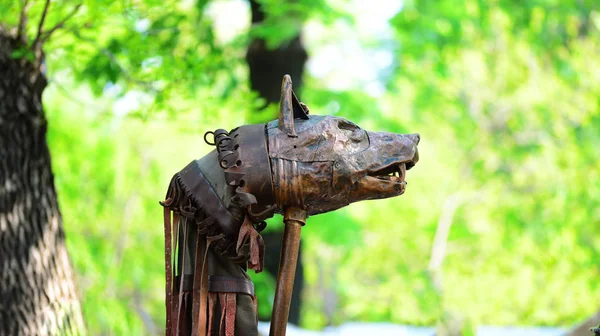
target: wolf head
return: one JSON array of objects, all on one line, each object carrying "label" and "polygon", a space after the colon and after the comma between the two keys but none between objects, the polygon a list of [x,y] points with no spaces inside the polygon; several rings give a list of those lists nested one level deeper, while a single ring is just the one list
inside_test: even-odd
[{"label": "wolf head", "polygon": [[418,145],[420,138],[418,134],[398,134],[382,132],[370,132],[343,118],[332,116],[308,116],[308,107],[298,101],[293,91],[290,77],[286,75],[282,82],[279,118],[265,125],[247,125],[238,127],[229,132],[218,130],[214,132],[214,142],[219,153],[217,161],[225,171],[225,178],[232,197],[226,196],[223,201],[231,200],[229,208],[236,206],[246,208],[251,218],[256,222],[272,216],[274,212],[281,212],[288,207],[302,208],[310,215],[331,211],[357,201],[393,197],[404,193],[406,186],[406,172],[418,162]]},{"label": "wolf head", "polygon": [[[298,101],[293,91],[290,76],[285,76],[282,85],[281,105],[278,119],[266,124],[246,125],[235,128],[229,132],[222,129],[206,133],[213,135],[213,141],[208,141],[217,148],[203,158],[194,161],[178,174],[181,185],[180,189],[190,193],[197,204],[214,204],[210,207],[222,209],[221,215],[215,216],[221,232],[236,234],[243,220],[247,215],[254,224],[292,207],[302,209],[309,215],[319,214],[337,209],[357,201],[393,197],[404,193],[406,186],[406,171],[414,166],[418,160],[417,146],[420,139],[418,134],[398,134],[366,131],[348,120],[333,116],[308,116],[308,107]],[[205,211],[213,211],[207,207]]]},{"label": "wolf head", "polygon": [[[203,233],[211,237],[220,237],[213,244],[220,253],[236,260],[242,260],[248,257],[246,250],[240,248],[240,243],[245,241],[243,236],[248,233],[248,225],[242,230],[243,223],[251,222],[258,232],[265,226],[264,220],[288,209],[306,211],[307,216],[331,211],[361,200],[386,198],[404,194],[406,171],[417,163],[419,135],[370,132],[345,119],[332,116],[309,116],[307,106],[299,102],[292,90],[291,78],[285,76],[282,85],[282,95],[278,120],[266,124],[246,125],[235,128],[228,132],[222,129],[205,133],[205,141],[217,148],[198,160],[194,160],[172,178],[165,200],[161,204],[181,217],[196,221]],[[250,250],[254,266],[260,265],[256,244],[254,250]],[[212,141],[206,138],[212,134]]]},{"label": "wolf head", "polygon": [[279,209],[294,206],[306,209],[309,215],[331,211],[357,201],[393,197],[404,193],[406,186],[405,178],[407,170],[413,167],[418,161],[418,145],[420,138],[418,134],[399,134],[379,132],[370,132],[343,118],[331,116],[309,116],[305,105],[299,103],[292,90],[291,79],[287,75],[282,82],[282,96],[278,120],[271,122],[267,125],[268,146],[275,196]]}]

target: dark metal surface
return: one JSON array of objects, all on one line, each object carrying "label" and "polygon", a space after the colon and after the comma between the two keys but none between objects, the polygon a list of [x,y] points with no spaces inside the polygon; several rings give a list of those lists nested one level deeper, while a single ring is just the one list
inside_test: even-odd
[{"label": "dark metal surface", "polygon": [[232,148],[238,148],[240,164],[225,170],[225,175],[226,179],[230,185],[235,185],[237,194],[245,193],[250,194],[261,201],[250,205],[249,209],[252,214],[259,214],[272,207],[275,203],[271,178],[270,164],[268,157],[267,143],[265,137],[265,126],[262,124],[241,126],[230,135],[233,137]]},{"label": "dark metal surface", "polygon": [[[286,75],[282,83],[281,102],[278,120],[265,124],[241,126],[230,131],[220,129],[205,134],[205,141],[217,148],[202,158],[191,163],[173,178],[163,206],[174,212],[173,225],[177,225],[176,215],[196,225],[198,238],[192,237],[191,242],[204,236],[211,248],[227,258],[223,262],[260,272],[263,268],[264,246],[259,232],[264,226],[264,220],[279,212],[284,215],[285,227],[270,336],[285,336],[297,260],[301,229],[307,216],[331,211],[361,200],[386,198],[404,194],[406,171],[418,162],[419,134],[398,134],[366,131],[346,119],[332,116],[308,116],[309,108],[298,101],[292,89],[291,79]],[[180,277],[181,286],[177,287],[168,274],[167,299],[175,307],[168,315],[168,331],[175,330],[177,335],[186,333],[187,321],[179,329],[181,319],[175,316],[186,316],[189,306],[186,294],[182,292],[184,277]],[[197,307],[206,307],[207,289],[199,296],[199,285],[195,282],[192,301],[196,311],[193,315],[193,330],[205,330],[205,311]],[[210,286],[224,289],[223,293],[249,292],[245,285],[241,286],[213,277]],[[166,248],[166,259],[171,261],[170,252],[175,249],[167,232],[172,223],[165,212]],[[235,296],[226,296],[231,299],[221,308],[227,310],[228,319],[235,319]],[[184,245],[183,249],[175,242],[180,257],[198,249]],[[204,261],[200,262],[197,253],[194,277],[207,267]],[[227,323],[222,327],[232,332],[232,325]],[[167,263],[167,275],[170,271],[171,264]],[[189,260],[182,258],[184,267]],[[179,305],[175,304],[177,293]],[[202,271],[203,278],[208,274]]]},{"label": "dark metal surface", "polygon": [[197,161],[193,161],[178,174],[173,179],[179,179],[185,195],[189,197],[198,204],[202,204],[206,209],[210,209],[212,217],[218,222],[222,232],[229,234],[236,234],[239,230],[242,220],[233,216],[222,203],[217,194],[204,175]]},{"label": "dark metal surface", "polygon": [[303,209],[292,207],[288,207],[284,213],[284,222],[285,226],[284,233],[284,238],[281,252],[279,270],[277,278],[277,284],[271,320],[270,331],[270,336],[285,336],[292,293],[300,239],[301,230],[306,221],[306,213]]}]

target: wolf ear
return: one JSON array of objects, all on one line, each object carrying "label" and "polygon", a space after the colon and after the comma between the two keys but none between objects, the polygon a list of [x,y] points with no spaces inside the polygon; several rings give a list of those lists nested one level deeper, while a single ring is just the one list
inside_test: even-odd
[{"label": "wolf ear", "polygon": [[281,97],[278,121],[278,126],[281,131],[292,137],[297,137],[294,125],[294,119],[298,118],[305,119],[309,119],[306,113],[292,89],[292,81],[290,76],[286,74],[283,78],[281,89]]}]

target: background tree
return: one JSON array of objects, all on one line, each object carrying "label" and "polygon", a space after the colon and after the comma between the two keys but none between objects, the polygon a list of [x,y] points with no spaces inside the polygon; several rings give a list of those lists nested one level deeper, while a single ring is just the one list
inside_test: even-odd
[{"label": "background tree", "polygon": [[[51,27],[44,25],[51,4],[47,0],[38,21],[29,22],[29,2],[23,1],[16,27],[8,30],[0,25],[0,71],[2,78],[0,85],[0,183],[0,251],[1,256],[0,297],[3,303],[0,315],[0,333],[8,335],[43,334],[79,334],[85,330],[71,265],[65,243],[65,237],[55,189],[50,157],[46,140],[47,122],[42,103],[42,94],[47,84],[44,72],[45,61],[42,45],[68,17]],[[29,35],[31,25],[35,27],[34,34]],[[70,15],[75,13],[80,6],[76,6]]]}]

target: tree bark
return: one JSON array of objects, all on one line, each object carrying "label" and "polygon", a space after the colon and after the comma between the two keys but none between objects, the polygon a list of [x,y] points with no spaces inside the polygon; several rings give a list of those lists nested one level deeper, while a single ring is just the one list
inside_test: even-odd
[{"label": "tree bark", "polygon": [[39,59],[33,62],[21,57],[17,59],[10,56],[14,51],[24,48],[25,42],[14,37],[0,27],[0,300],[0,335],[77,335],[85,332],[81,310],[76,291],[71,263],[66,248],[61,216],[58,205],[51,165],[50,155],[46,140],[47,126],[41,99],[46,83],[44,76],[34,64],[40,64]]}]

